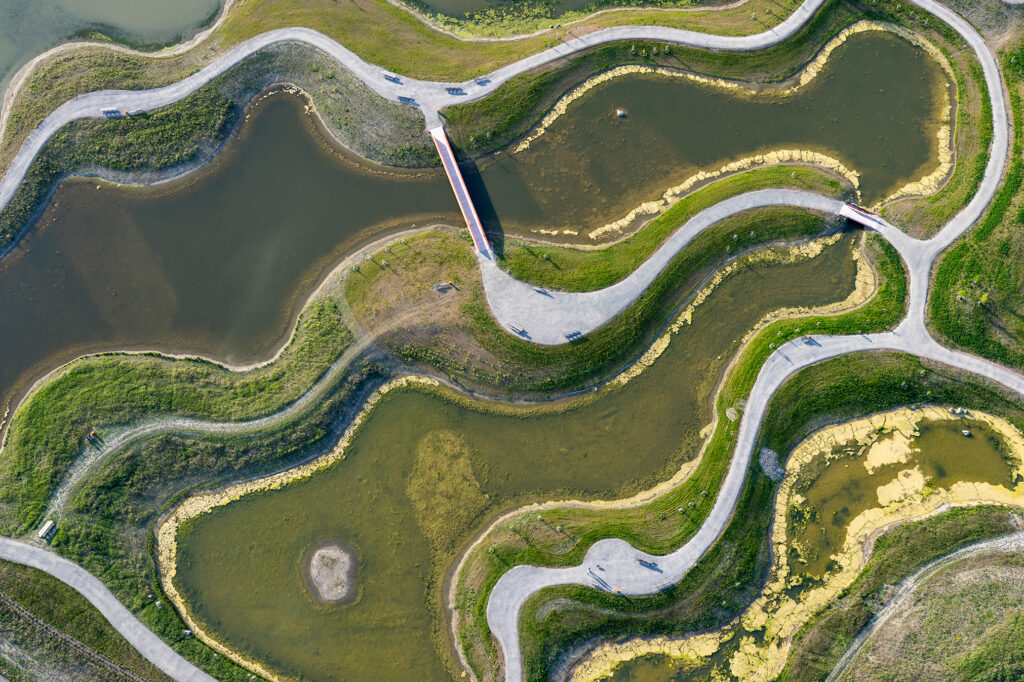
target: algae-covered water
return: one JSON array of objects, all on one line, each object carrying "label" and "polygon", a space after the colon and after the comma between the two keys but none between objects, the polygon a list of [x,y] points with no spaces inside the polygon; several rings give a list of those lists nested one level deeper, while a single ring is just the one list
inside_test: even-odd
[{"label": "algae-covered water", "polygon": [[[267,99],[255,109],[239,135],[209,168],[182,180],[151,188],[119,187],[84,179],[62,183],[48,208],[13,253],[0,263],[0,410],[43,373],[82,353],[99,350],[150,349],[207,355],[228,363],[245,364],[267,357],[286,339],[299,308],[316,284],[355,245],[394,230],[435,221],[463,224],[445,175],[435,168],[421,173],[399,173],[355,160],[324,142],[298,99],[282,95]],[[774,144],[830,149],[838,156],[851,155],[864,176],[888,185],[924,160],[933,141],[926,122],[931,104],[923,101],[934,65],[920,50],[889,36],[860,33],[833,54],[822,74],[798,96],[766,103],[675,79],[630,76],[611,82],[574,104],[528,152],[500,155],[467,178],[483,217],[514,232],[570,225],[582,233],[616,219],[640,203],[656,197],[697,166],[738,157]],[[853,103],[844,92],[858,85],[860,77],[874,82]],[[631,117],[620,121],[610,111],[624,97]]]},{"label": "algae-covered water", "polygon": [[[483,180],[505,230],[525,230],[537,223],[547,228],[585,232],[620,219],[642,202],[658,199],[666,189],[680,184],[702,169],[715,170],[730,162],[771,150],[811,150],[839,160],[847,168],[860,173],[860,189],[866,206],[935,170],[940,107],[948,103],[947,82],[939,66],[920,48],[888,32],[869,32],[853,35],[832,53],[821,72],[808,84],[786,97],[769,94],[750,96],[672,76],[651,74],[622,76],[598,85],[579,98],[524,152],[502,155],[484,169]],[[620,108],[628,113],[625,119],[615,115]]]},{"label": "algae-covered water", "polygon": [[[588,403],[496,414],[481,407],[468,407],[414,390],[398,390],[374,409],[348,449],[346,459],[308,479],[271,492],[251,494],[193,520],[179,536],[179,561],[175,583],[195,614],[217,638],[286,675],[320,680],[407,679],[445,679],[447,675],[434,648],[436,640],[447,646],[447,635],[432,639],[433,627],[443,629],[429,584],[437,588],[430,543],[420,527],[432,528],[431,514],[458,515],[460,511],[415,506],[410,485],[423,444],[439,434],[455,434],[469,460],[449,467],[478,488],[463,498],[492,510],[539,497],[612,495],[663,479],[700,448],[699,431],[709,422],[709,396],[741,337],[766,313],[781,306],[820,304],[844,298],[853,288],[854,274],[849,236],[814,260],[796,264],[758,266],[727,279],[694,313],[692,325],[683,328],[655,364],[623,387],[600,394]],[[342,539],[358,558],[359,595],[347,607],[320,606],[306,588],[301,559],[327,539]]]},{"label": "algae-covered water", "polygon": [[[789,540],[800,545],[804,561],[791,566],[793,573],[805,573],[815,578],[821,578],[829,568],[831,556],[842,549],[850,522],[865,510],[880,506],[878,489],[895,481],[901,472],[917,467],[930,487],[947,488],[960,481],[982,482],[1014,488],[1013,468],[1001,436],[983,421],[968,419],[923,421],[911,445],[920,451],[909,455],[907,462],[884,465],[869,471],[858,452],[862,447],[852,444],[839,451],[839,458],[810,475],[810,483],[806,487],[800,486],[800,492],[807,500],[801,507],[812,512],[812,520],[801,529],[794,526],[791,518]],[[970,431],[971,437],[962,436],[963,429]]]}]

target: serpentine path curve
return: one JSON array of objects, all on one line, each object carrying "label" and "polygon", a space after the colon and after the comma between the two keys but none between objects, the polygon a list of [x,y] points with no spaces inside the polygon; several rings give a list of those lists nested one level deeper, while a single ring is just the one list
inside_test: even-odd
[{"label": "serpentine path curve", "polygon": [[[560,584],[600,585],[591,572],[596,563],[602,564],[601,580],[626,594],[646,594],[681,578],[715,542],[727,524],[740,494],[762,419],[772,393],[797,370],[843,354],[873,350],[890,350],[910,353],[973,372],[1024,394],[1024,377],[985,360],[942,347],[930,337],[923,323],[930,271],[936,256],[977,222],[997,189],[1009,149],[1009,131],[1002,83],[997,64],[981,37],[967,22],[934,0],[909,0],[954,28],[970,44],[982,66],[991,100],[993,131],[991,153],[981,185],[970,203],[931,240],[916,240],[883,221],[864,221],[893,244],[905,261],[910,277],[908,316],[893,332],[845,337],[813,336],[784,344],[769,358],[758,375],[741,422],[737,448],[714,507],[698,533],[680,549],[659,558],[640,553],[624,541],[612,539],[595,543],[580,566],[563,568],[519,566],[504,574],[493,589],[487,605],[488,623],[501,648],[508,681],[518,682],[523,676],[517,624],[521,606],[537,589]],[[458,85],[387,77],[392,75],[364,61],[334,41],[311,29],[291,28],[272,31],[243,42],[196,74],[169,86],[143,91],[103,91],[83,95],[60,106],[30,135],[0,183],[0,209],[7,205],[38,151],[61,126],[78,119],[102,117],[105,110],[151,110],[179,101],[257,50],[284,41],[306,42],[330,55],[379,94],[390,99],[409,97],[423,110],[429,127],[438,124],[437,110],[447,105],[484,97],[513,76],[591,46],[618,40],[649,39],[709,49],[750,50],[772,46],[794,34],[826,1],[806,0],[790,17],[771,30],[754,36],[724,37],[657,27],[620,27],[598,31],[499,69],[489,76]],[[586,332],[603,325],[637,298],[677,252],[700,231],[730,215],[759,206],[788,205],[837,214],[844,208],[840,202],[813,194],[789,190],[764,190],[734,197],[697,214],[632,275],[603,291],[574,294],[543,293],[512,278],[485,259],[481,265],[486,295],[497,320],[508,329],[525,324],[530,338],[539,343],[563,343],[568,331]],[[112,445],[121,446],[137,438],[166,430],[197,432],[245,432],[267,427],[278,415],[250,422],[222,423],[177,419],[141,424],[122,433]],[[149,658],[135,629],[143,626],[111,615],[123,608],[109,592],[97,592],[84,583],[65,580],[95,603],[114,626]],[[63,580],[74,571],[47,550],[11,551],[10,547],[28,545],[0,537],[0,556],[41,568]],[[321,395],[321,383],[282,412],[293,414]],[[163,670],[177,679],[201,679],[184,669],[174,672]],[[636,563],[638,558],[658,562],[661,572],[652,571]],[[88,466],[61,488],[65,493]],[[60,491],[53,507],[63,506]],[[54,560],[41,561],[36,551]]]}]

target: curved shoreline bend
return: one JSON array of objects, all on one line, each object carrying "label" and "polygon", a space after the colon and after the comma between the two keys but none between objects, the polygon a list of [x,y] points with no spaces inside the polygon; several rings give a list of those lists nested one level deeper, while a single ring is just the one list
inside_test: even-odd
[{"label": "curved shoreline bend", "polygon": [[334,40],[315,30],[297,27],[273,30],[243,41],[196,73],[168,86],[146,90],[104,90],[81,95],[61,105],[43,120],[25,141],[0,183],[0,210],[6,207],[24,178],[34,158],[50,138],[67,123],[86,118],[103,118],[106,110],[129,111],[151,111],[174,103],[188,96],[255,52],[280,42],[301,42],[321,50],[339,63],[379,95],[390,101],[398,101],[398,97],[409,98],[423,112],[427,129],[441,125],[439,110],[450,105],[477,100],[490,94],[511,78],[532,69],[591,47],[624,40],[654,40],[713,50],[747,51],[771,47],[791,37],[813,16],[826,0],[805,0],[795,12],[771,30],[747,36],[719,36],[678,29],[649,26],[607,28],[566,42],[503,67],[485,76],[459,83],[448,83],[396,77],[390,72],[367,62]]},{"label": "curved shoreline bend", "polygon": [[[898,249],[910,274],[910,298],[907,317],[893,332],[845,337],[814,336],[789,342],[777,350],[761,368],[742,419],[737,449],[711,514],[693,539],[674,552],[658,559],[664,573],[656,573],[636,564],[636,557],[651,559],[617,538],[601,541],[592,546],[581,566],[557,569],[517,566],[501,577],[492,590],[487,606],[487,621],[503,652],[507,681],[518,682],[523,676],[517,619],[523,602],[538,589],[561,584],[592,584],[586,573],[596,560],[605,568],[602,578],[625,594],[648,594],[669,581],[678,581],[708,550],[728,524],[743,485],[749,461],[770,396],[791,375],[804,367],[847,353],[875,350],[898,350],[974,372],[1024,395],[1024,376],[977,357],[943,348],[926,332],[925,315],[930,270],[936,256],[978,221],[1000,182],[1010,148],[1006,104],[998,65],[980,35],[966,21],[934,0],[910,0],[954,28],[974,50],[982,66],[990,96],[993,121],[991,152],[983,179],[970,203],[930,241],[915,240],[883,221],[870,224]],[[726,37],[658,27],[618,27],[591,33],[496,70],[491,76],[460,84],[408,80],[388,81],[386,71],[367,63],[325,35],[299,27],[264,33],[240,44],[196,74],[169,86],[143,91],[102,91],[83,95],[60,106],[29,136],[0,184],[0,209],[7,205],[42,145],[64,124],[81,118],[102,118],[104,109],[149,110],[175,103],[260,48],[283,41],[301,41],[323,50],[385,98],[413,97],[431,127],[440,123],[437,111],[445,105],[481,98],[515,75],[586,48],[612,41],[642,39],[682,44],[698,48],[742,51],[770,47],[795,34],[826,0],[805,0],[791,16],[769,31],[750,36]],[[485,292],[496,318],[507,330],[516,325],[523,310],[531,314],[531,334],[537,342],[563,343],[567,313],[581,333],[605,324],[643,291],[673,253],[695,234],[726,214],[760,205],[795,205],[835,213],[842,207],[820,196],[787,190],[766,190],[736,197],[697,215],[630,277],[603,291],[547,298],[495,268],[482,263]],[[84,570],[46,550],[31,548],[34,553],[13,553],[11,560],[36,566],[59,577]],[[97,597],[110,614],[111,623],[142,651],[157,646],[138,633],[141,623],[123,621],[110,601],[131,617],[109,592]],[[1,545],[28,546],[6,538]],[[448,88],[462,88],[465,94],[448,94]],[[90,585],[69,583],[81,592]]]}]

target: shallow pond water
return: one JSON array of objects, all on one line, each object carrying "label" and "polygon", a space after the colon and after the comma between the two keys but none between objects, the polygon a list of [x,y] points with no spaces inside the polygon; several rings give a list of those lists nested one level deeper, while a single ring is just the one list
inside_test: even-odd
[{"label": "shallow pond water", "polygon": [[54,45],[89,31],[97,31],[115,39],[150,45],[174,43],[195,32],[198,26],[210,22],[221,6],[221,0],[0,0],[0,89],[4,88],[15,71],[23,64]]},{"label": "shallow pond water", "polygon": [[[191,521],[179,535],[179,562],[175,582],[196,615],[217,637],[284,674],[312,679],[410,679],[443,679],[447,676],[433,648],[432,627],[444,627],[433,619],[426,584],[434,576],[430,549],[407,490],[421,444],[433,434],[454,432],[464,441],[475,480],[491,509],[542,497],[611,495],[665,478],[700,448],[699,430],[709,421],[709,398],[719,376],[743,335],[767,312],[781,306],[814,305],[841,299],[853,289],[854,271],[849,236],[814,260],[796,264],[755,266],[726,280],[694,313],[692,325],[683,328],[655,364],[625,386],[608,391],[590,402],[500,413],[461,405],[415,390],[398,390],[375,407],[346,452],[346,459],[321,472],[275,491],[251,494]],[[330,608],[317,604],[304,583],[302,559],[310,549],[336,537],[346,541],[358,558],[359,596],[346,607]]]},{"label": "shallow pond water", "polygon": [[[804,508],[814,510],[815,517],[799,532],[795,533],[791,518],[789,537],[804,549],[807,563],[794,564],[793,573],[806,573],[815,578],[821,578],[829,567],[830,556],[842,550],[849,523],[865,510],[879,506],[878,488],[894,481],[901,471],[918,467],[929,485],[938,488],[947,488],[960,481],[985,482],[1010,488],[1014,486],[1013,473],[1001,436],[984,422],[964,418],[955,420],[927,421],[920,424],[920,434],[912,443],[921,452],[911,454],[907,462],[881,466],[870,472],[864,464],[864,457],[858,455],[859,446],[851,445],[840,450],[839,459],[818,468],[809,485],[799,492],[807,499]],[[962,428],[971,431],[971,437],[962,436]]]}]

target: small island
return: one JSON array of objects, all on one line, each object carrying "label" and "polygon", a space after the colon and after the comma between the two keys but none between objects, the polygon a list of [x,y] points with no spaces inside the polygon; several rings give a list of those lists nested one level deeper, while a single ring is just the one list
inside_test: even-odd
[{"label": "small island", "polygon": [[316,598],[323,602],[344,603],[353,593],[354,562],[351,553],[338,543],[332,542],[317,548],[310,557],[308,565],[308,576],[311,590]]}]

